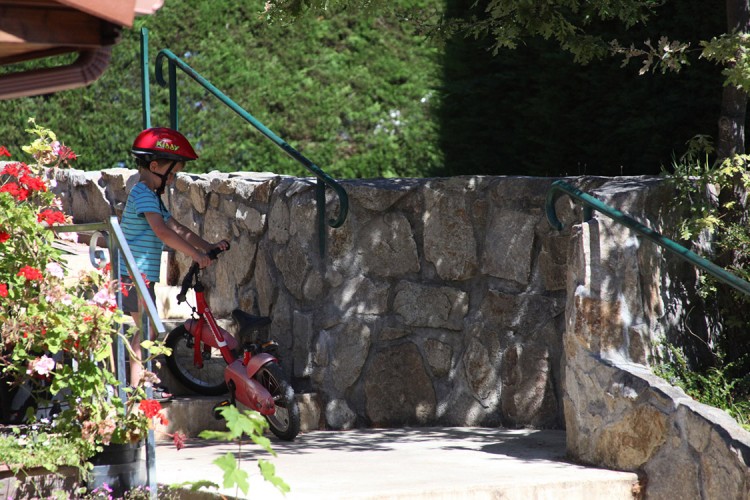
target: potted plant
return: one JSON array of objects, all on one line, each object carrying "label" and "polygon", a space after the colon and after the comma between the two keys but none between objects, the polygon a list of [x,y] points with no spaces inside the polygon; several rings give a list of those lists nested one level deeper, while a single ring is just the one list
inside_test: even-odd
[{"label": "potted plant", "polygon": [[[76,466],[84,473],[92,466],[86,462],[108,445],[143,442],[155,419],[163,419],[160,403],[146,398],[145,386],[159,381],[153,373],[143,376],[140,386],[130,389],[126,403],[115,394],[118,382],[110,368],[114,333],[122,315],[116,306],[115,285],[104,270],[91,270],[72,277],[66,269],[62,253],[54,244],[55,234],[47,228],[72,220],[61,209],[62,204],[52,191],[53,169],[62,168],[77,157],[72,150],[59,142],[53,132],[31,121],[30,131],[37,139],[23,149],[35,159],[32,163],[0,161],[0,407],[0,414],[7,421],[20,420],[25,409],[24,426],[4,426],[0,436],[0,464],[17,474],[35,467],[54,471],[63,466]],[[14,406],[20,395],[30,394],[28,408]],[[152,357],[165,351],[159,343],[149,343]],[[0,160],[11,157],[7,148],[0,146]],[[182,436],[176,436],[176,444],[180,444]]]}]

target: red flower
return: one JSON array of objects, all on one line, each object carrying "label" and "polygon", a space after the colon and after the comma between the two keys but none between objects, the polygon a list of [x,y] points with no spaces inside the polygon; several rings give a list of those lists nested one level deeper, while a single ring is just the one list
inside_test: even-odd
[{"label": "red flower", "polygon": [[10,182],[0,187],[0,192],[7,192],[13,196],[16,200],[21,201],[26,200],[29,194],[29,190],[25,188],[21,188],[18,184],[13,182]]},{"label": "red flower", "polygon": [[19,167],[19,163],[11,163],[6,165],[0,173],[0,175],[7,175],[17,177],[19,173],[20,169]]},{"label": "red flower", "polygon": [[0,243],[4,243],[10,238],[10,234],[6,232],[2,231],[0,231]]},{"label": "red flower", "polygon": [[1,283],[0,284],[0,297],[7,297],[8,295],[8,289],[7,284]]},{"label": "red flower", "polygon": [[3,192],[7,192],[13,196],[13,197],[17,197],[19,190],[19,185],[13,182],[10,182],[0,187],[0,193]]},{"label": "red flower", "polygon": [[4,146],[0,146],[0,156],[4,156],[11,157],[11,155],[7,148]]},{"label": "red flower", "polygon": [[60,145],[56,152],[59,157],[61,161],[70,160],[76,160],[77,156],[70,147],[64,145]]},{"label": "red flower", "polygon": [[27,186],[31,191],[46,191],[47,189],[46,183],[40,178],[25,174],[20,177],[19,181],[23,184]]},{"label": "red flower", "polygon": [[56,223],[63,224],[66,222],[65,217],[63,213],[59,211],[50,209],[47,209],[38,214],[37,218],[38,222],[45,222],[51,225]]},{"label": "red flower", "polygon": [[33,267],[26,265],[17,273],[17,276],[23,276],[27,280],[32,281],[37,280],[35,281],[40,281],[43,279],[43,275],[41,271]]},{"label": "red flower", "polygon": [[157,415],[162,409],[161,405],[158,401],[154,400],[144,399],[139,402],[139,409],[144,412],[147,418],[151,418]]},{"label": "red flower", "polygon": [[19,188],[17,195],[15,196],[16,200],[21,201],[23,201],[27,199],[30,192],[28,189],[22,188],[20,190]]}]

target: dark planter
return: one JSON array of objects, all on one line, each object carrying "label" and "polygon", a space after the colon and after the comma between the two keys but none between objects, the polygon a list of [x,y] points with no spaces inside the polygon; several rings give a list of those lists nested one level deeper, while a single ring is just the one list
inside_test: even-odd
[{"label": "dark planter", "polygon": [[90,461],[94,466],[89,475],[87,486],[88,490],[92,491],[106,484],[112,489],[112,495],[116,497],[121,496],[127,491],[134,488],[147,485],[147,473],[145,461],[143,442],[132,444],[112,444],[104,447],[103,451],[92,457]]}]

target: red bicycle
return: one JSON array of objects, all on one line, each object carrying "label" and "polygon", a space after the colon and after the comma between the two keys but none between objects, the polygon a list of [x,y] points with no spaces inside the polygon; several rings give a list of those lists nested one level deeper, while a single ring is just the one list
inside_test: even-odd
[{"label": "red bicycle", "polygon": [[[241,348],[235,337],[218,325],[204,295],[204,287],[199,278],[200,268],[195,262],[183,278],[181,290],[177,297],[178,303],[186,302],[186,295],[191,288],[195,290],[196,305],[192,307],[193,317],[167,334],[165,341],[166,346],[172,349],[171,355],[166,358],[167,367],[185,387],[201,395],[219,395],[229,392],[229,399],[218,404],[215,408],[237,402],[264,415],[274,435],[283,440],[293,440],[300,431],[300,414],[293,389],[285,376],[276,353],[278,345],[271,339],[260,340],[260,330],[271,323],[270,317],[254,316],[236,308],[231,314],[238,326],[238,337],[245,340]],[[208,254],[212,259],[216,259],[221,250],[215,249]]]}]

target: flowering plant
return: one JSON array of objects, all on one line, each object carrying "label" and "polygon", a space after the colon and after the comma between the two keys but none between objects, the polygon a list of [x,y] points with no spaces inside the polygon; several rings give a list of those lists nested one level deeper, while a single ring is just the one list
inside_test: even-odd
[{"label": "flowering plant", "polygon": [[[35,163],[0,161],[0,413],[3,423],[23,422],[33,424],[27,432],[0,433],[0,462],[17,470],[21,467],[79,465],[106,444],[140,441],[158,418],[165,423],[159,402],[146,399],[144,387],[159,380],[148,372],[138,387],[128,389],[127,403],[114,395],[118,382],[108,365],[112,358],[112,338],[122,314],[116,307],[114,283],[103,271],[92,270],[70,277],[62,251],[55,244],[55,234],[49,227],[70,222],[71,218],[62,211],[62,205],[51,189],[53,169],[63,167],[77,156],[72,150],[59,142],[52,131],[36,125],[32,118],[30,132],[38,137],[31,145],[23,149],[35,159]],[[60,460],[39,457],[39,448],[29,443],[49,443],[53,434],[57,443],[63,438],[76,453],[58,453]],[[14,406],[13,397],[25,392],[32,394],[21,407]],[[157,343],[150,343],[152,357],[166,352]],[[0,160],[12,155],[6,147],[0,146]]]}]

